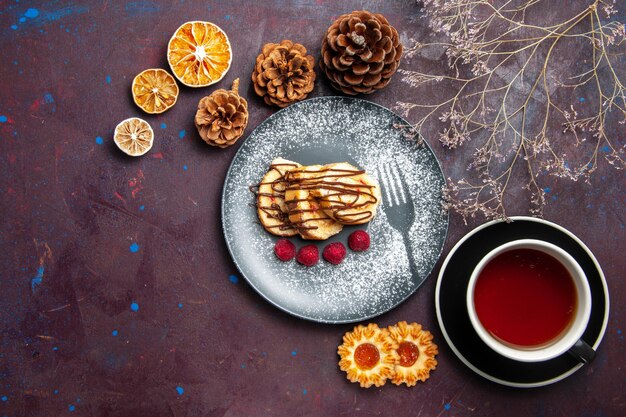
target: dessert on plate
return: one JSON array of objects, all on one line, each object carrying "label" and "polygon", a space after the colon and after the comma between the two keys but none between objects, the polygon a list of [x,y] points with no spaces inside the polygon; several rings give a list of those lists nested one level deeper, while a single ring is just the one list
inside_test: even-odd
[{"label": "dessert on plate", "polygon": [[287,208],[285,202],[285,190],[288,185],[285,180],[285,174],[292,169],[300,166],[300,164],[281,158],[277,158],[272,161],[269,169],[264,176],[259,184],[250,188],[256,193],[257,199],[256,204],[257,210],[257,214],[262,225],[268,232],[278,236],[289,237],[297,235],[297,231],[292,225],[288,218]]},{"label": "dessert on plate", "polygon": [[277,236],[288,237],[298,235],[307,240],[325,240],[341,231],[344,225],[355,225],[367,223],[373,219],[381,200],[380,188],[377,182],[362,170],[346,162],[318,165],[303,166],[295,162],[276,157],[272,162],[269,169],[260,183],[256,187],[258,217],[265,230]]},{"label": "dessert on plate", "polygon": [[379,185],[363,170],[361,170],[346,162],[318,165],[300,167],[287,173],[286,179],[290,184],[289,189],[305,190],[309,191],[311,196],[319,200],[322,210],[338,223],[355,225],[367,223],[372,219],[381,200]]}]

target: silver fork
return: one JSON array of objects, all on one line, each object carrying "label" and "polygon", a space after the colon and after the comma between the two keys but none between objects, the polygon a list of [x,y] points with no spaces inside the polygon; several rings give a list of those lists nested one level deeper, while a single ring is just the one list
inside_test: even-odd
[{"label": "silver fork", "polygon": [[411,275],[414,281],[419,284],[423,279],[418,274],[409,236],[409,231],[415,220],[415,211],[409,188],[406,183],[405,178],[394,162],[389,164],[380,164],[378,171],[383,185],[383,209],[387,217],[389,225],[396,230],[402,235],[409,262],[409,267]]}]

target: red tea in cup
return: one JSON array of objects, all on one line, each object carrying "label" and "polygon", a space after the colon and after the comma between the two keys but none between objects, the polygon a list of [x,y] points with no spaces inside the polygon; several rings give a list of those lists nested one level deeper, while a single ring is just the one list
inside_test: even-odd
[{"label": "red tea in cup", "polygon": [[467,311],[473,329],[483,342],[495,352],[510,359],[525,362],[543,362],[567,353],[584,363],[593,359],[595,352],[582,338],[589,321],[592,303],[590,287],[583,269],[567,251],[551,243],[535,239],[521,239],[507,242],[491,250],[477,263],[470,277],[466,294]]},{"label": "red tea in cup", "polygon": [[474,290],[474,303],[477,316],[484,328],[495,338],[504,343],[523,348],[536,348],[550,344],[567,330],[576,316],[577,298],[576,286],[570,273],[561,262],[543,251],[526,248],[516,248],[499,254],[488,262],[483,268],[477,278]]}]

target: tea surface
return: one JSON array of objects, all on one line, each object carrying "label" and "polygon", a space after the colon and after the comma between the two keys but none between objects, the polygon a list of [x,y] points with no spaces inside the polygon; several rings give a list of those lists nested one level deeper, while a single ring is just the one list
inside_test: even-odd
[{"label": "tea surface", "polygon": [[500,254],[487,264],[477,279],[474,295],[475,306],[478,317],[484,327],[495,337],[506,343],[527,348],[538,347],[548,344],[566,330],[574,316],[577,302],[575,285],[567,269],[557,260],[551,256],[540,251],[531,249],[515,249]]}]

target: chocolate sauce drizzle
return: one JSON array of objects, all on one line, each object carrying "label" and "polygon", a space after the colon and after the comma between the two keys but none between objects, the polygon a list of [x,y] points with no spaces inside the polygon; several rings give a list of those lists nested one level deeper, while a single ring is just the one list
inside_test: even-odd
[{"label": "chocolate sauce drizzle", "polygon": [[[280,205],[274,202],[269,205],[259,206],[257,201],[257,208],[265,213],[268,217],[278,220],[281,224],[265,227],[283,230],[309,230],[318,229],[318,225],[309,225],[305,223],[314,221],[334,219],[344,224],[360,223],[371,218],[373,214],[371,210],[357,210],[378,202],[378,198],[371,192],[374,186],[362,183],[348,183],[340,181],[331,181],[326,178],[343,178],[354,177],[364,174],[365,170],[354,170],[330,168],[329,167],[318,170],[300,170],[295,174],[289,171],[282,175],[279,167],[283,166],[298,167],[296,164],[283,163],[270,165],[270,170],[275,170],[280,174],[278,178],[269,182],[262,182],[249,187],[250,191],[259,196],[284,199],[286,190],[296,189],[307,190],[318,190],[322,189],[330,191],[327,195],[319,198],[310,197],[302,199],[285,200],[290,213],[285,213],[281,210]],[[289,214],[296,214],[307,212],[319,212],[321,216],[294,222],[289,220]],[[311,201],[311,209],[293,209],[298,202]],[[317,201],[324,204],[325,209],[332,211],[332,217],[321,211]],[[270,185],[272,192],[259,192],[262,185]],[[308,177],[298,177],[299,174],[315,174]],[[362,202],[358,202],[363,196],[367,197]],[[351,197],[347,202],[345,197]]]},{"label": "chocolate sauce drizzle", "polygon": [[[298,164],[284,163],[270,165],[270,171],[275,170],[280,175],[276,180],[268,182],[261,182],[255,185],[250,186],[249,190],[257,196],[264,196],[269,197],[273,201],[277,198],[281,198],[284,199],[285,191],[287,184],[284,175],[278,167],[297,167]],[[268,228],[277,228],[282,231],[294,229],[294,227],[289,220],[288,215],[281,210],[280,205],[274,202],[269,205],[258,205],[258,198],[257,201],[256,207],[265,213],[270,218],[276,219],[280,224],[269,226],[264,226]],[[270,185],[272,192],[259,192],[262,185]]]},{"label": "chocolate sauce drizzle", "polygon": [[[322,189],[330,191],[326,196],[318,197],[325,210],[331,211],[333,218],[343,224],[353,224],[365,221],[371,218],[373,214],[371,210],[358,210],[378,202],[378,198],[372,193],[373,185],[368,185],[359,181],[358,183],[349,183],[341,181],[330,181],[325,178],[343,178],[356,177],[365,173],[365,170],[353,170],[328,167],[318,170],[301,170],[296,173],[287,172],[285,179],[289,185],[286,189],[318,190]],[[309,177],[299,178],[298,174],[315,174]],[[285,202],[289,204],[290,200]]]}]

